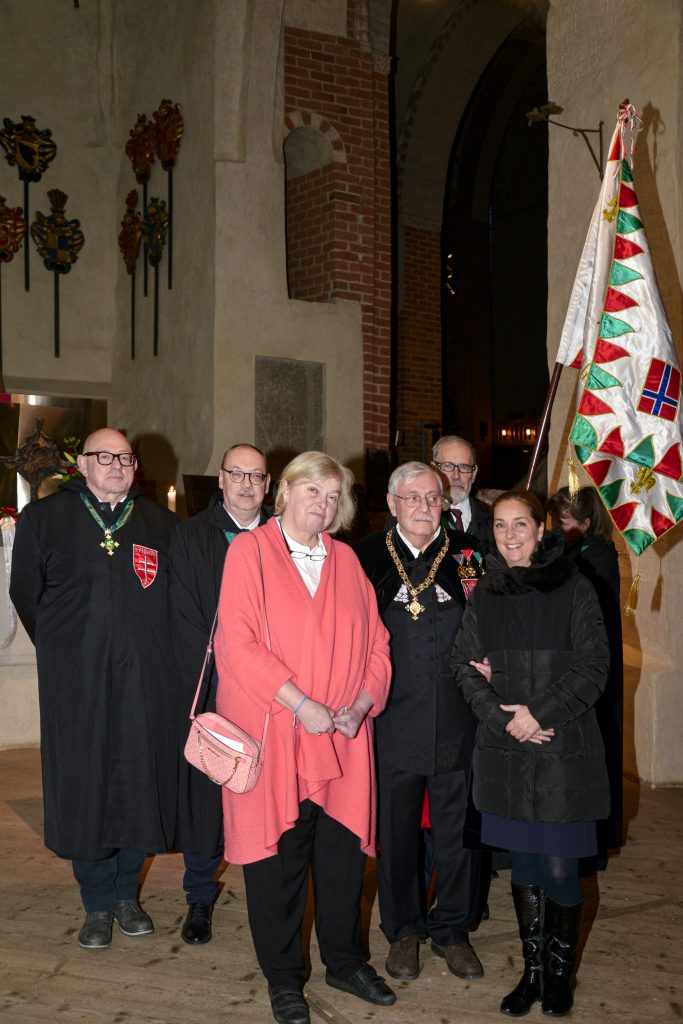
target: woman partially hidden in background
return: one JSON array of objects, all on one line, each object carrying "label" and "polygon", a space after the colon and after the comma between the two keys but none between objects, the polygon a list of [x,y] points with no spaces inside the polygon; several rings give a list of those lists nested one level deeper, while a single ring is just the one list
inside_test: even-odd
[{"label": "woman partially hidden in background", "polygon": [[610,672],[605,690],[595,707],[604,740],[611,795],[611,812],[609,818],[598,823],[598,867],[605,869],[607,862],[607,851],[621,846],[623,842],[623,660],[619,567],[617,552],[612,539],[612,522],[595,488],[587,485],[572,496],[567,488],[561,488],[550,500],[548,509],[554,526],[559,526],[565,534],[565,553],[595,588],[606,625],[610,650]]}]

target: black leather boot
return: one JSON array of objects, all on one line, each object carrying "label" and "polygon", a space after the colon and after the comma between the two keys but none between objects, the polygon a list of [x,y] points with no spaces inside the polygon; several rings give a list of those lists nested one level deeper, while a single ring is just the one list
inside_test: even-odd
[{"label": "black leather boot", "polygon": [[542,998],[543,990],[543,963],[545,890],[539,886],[512,884],[512,894],[522,943],[524,962],[524,972],[516,988],[503,999],[500,1009],[503,1014],[513,1017],[520,1017],[528,1014],[533,1004]]},{"label": "black leather boot", "polygon": [[574,971],[583,910],[583,901],[573,906],[563,906],[548,899],[546,903],[546,966],[543,991],[542,1010],[545,1015],[556,1017],[564,1016],[571,1011],[575,985]]}]

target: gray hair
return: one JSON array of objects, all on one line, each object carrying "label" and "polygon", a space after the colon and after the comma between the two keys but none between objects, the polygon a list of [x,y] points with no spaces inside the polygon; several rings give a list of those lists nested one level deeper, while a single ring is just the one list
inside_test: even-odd
[{"label": "gray hair", "polygon": [[333,476],[340,481],[340,495],[335,517],[326,532],[332,534],[342,529],[347,529],[353,521],[356,509],[353,491],[354,478],[352,472],[327,453],[316,451],[307,451],[300,454],[290,461],[284,469],[278,482],[275,498],[275,512],[280,515],[285,509],[284,483],[290,485],[304,478],[317,482]]},{"label": "gray hair", "polygon": [[389,479],[388,486],[388,492],[394,494],[398,494],[397,487],[402,484],[407,484],[417,477],[425,473],[430,473],[437,480],[439,492],[443,494],[443,483],[440,475],[432,466],[416,461],[410,461],[399,466],[393,471]]},{"label": "gray hair", "polygon": [[433,447],[432,455],[434,462],[439,461],[439,451],[443,445],[451,443],[460,443],[466,445],[470,450],[472,463],[476,466],[477,460],[476,451],[474,445],[468,440],[460,436],[454,435],[446,435],[439,438],[435,443]]}]

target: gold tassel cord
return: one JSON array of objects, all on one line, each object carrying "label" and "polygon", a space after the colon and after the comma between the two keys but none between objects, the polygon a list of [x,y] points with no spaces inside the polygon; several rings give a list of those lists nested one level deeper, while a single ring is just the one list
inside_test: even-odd
[{"label": "gold tassel cord", "polygon": [[578,494],[580,487],[576,466],[572,455],[571,448],[569,448],[567,464],[568,468],[568,485],[569,493],[572,498]]},{"label": "gold tassel cord", "polygon": [[624,612],[626,616],[630,616],[634,615],[637,608],[641,576],[637,571],[634,576],[626,603],[624,607]]}]

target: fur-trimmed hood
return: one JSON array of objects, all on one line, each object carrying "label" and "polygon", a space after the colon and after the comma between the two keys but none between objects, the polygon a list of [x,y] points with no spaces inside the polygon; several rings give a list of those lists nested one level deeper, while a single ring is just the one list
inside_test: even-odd
[{"label": "fur-trimmed hood", "polygon": [[575,566],[565,555],[565,534],[559,529],[545,533],[532,559],[532,564],[527,567],[517,566],[509,568],[499,551],[492,552],[486,557],[487,571],[479,586],[493,595],[511,595],[527,593],[533,591],[545,593],[555,590],[564,585],[577,571]]}]

